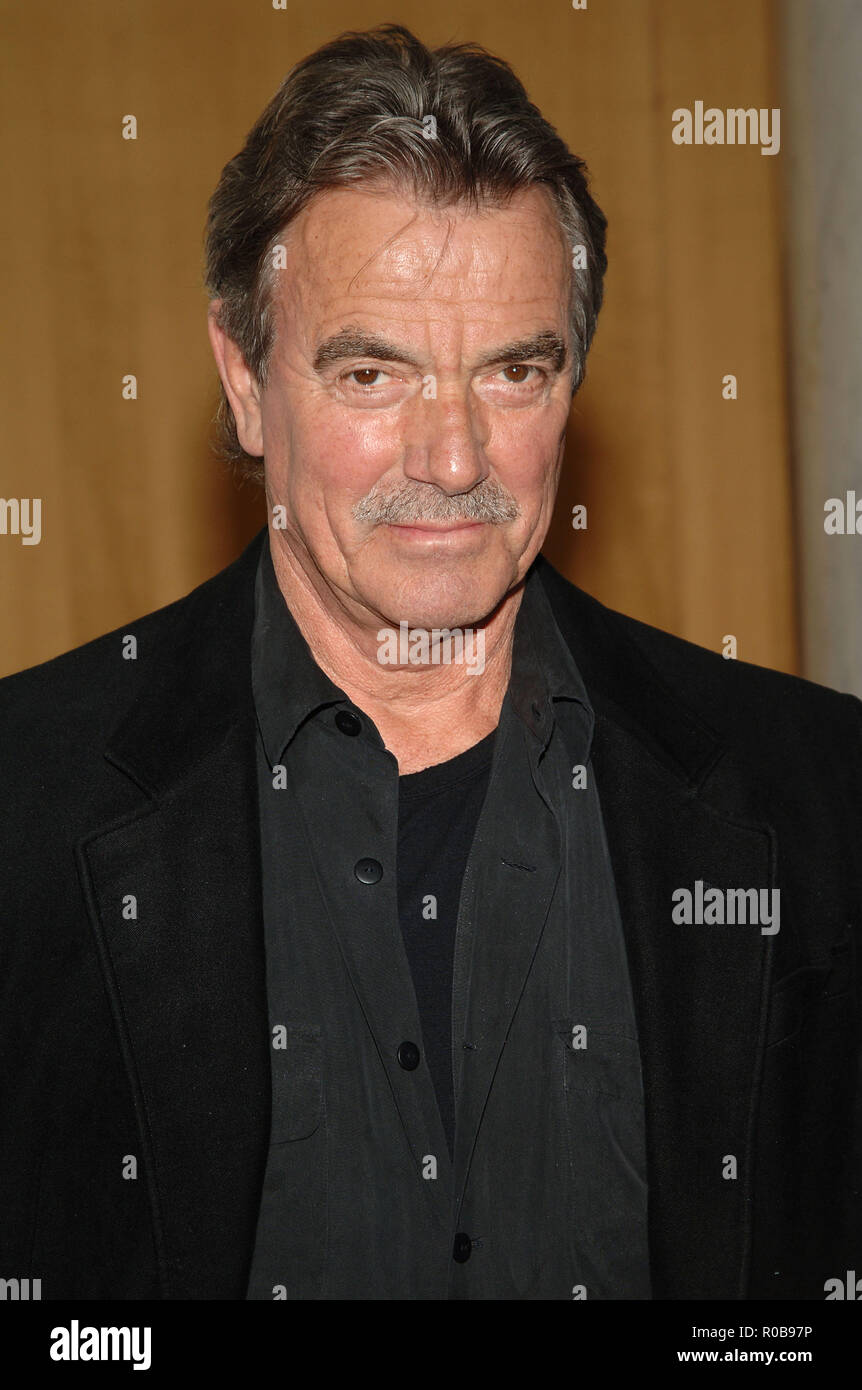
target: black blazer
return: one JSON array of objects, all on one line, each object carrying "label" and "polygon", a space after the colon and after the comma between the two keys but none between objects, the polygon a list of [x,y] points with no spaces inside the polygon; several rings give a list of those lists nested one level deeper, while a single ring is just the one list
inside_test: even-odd
[{"label": "black blazer", "polygon": [[[3,1277],[42,1279],[43,1297],[240,1299],[245,1293],[269,1138],[270,1079],[264,965],[250,650],[254,580],[263,531],[234,564],[181,600],[63,656],[0,682],[0,1058],[0,1259]],[[652,1284],[655,1298],[824,1298],[824,1281],[862,1267],[862,1101],[859,976],[862,707],[857,699],[711,653],[606,608],[539,560],[538,569],[596,710],[594,761],[626,936],[644,1071]],[[748,926],[731,935],[673,924],[666,884],[692,887],[698,878],[716,887],[772,885],[781,893],[781,931],[769,937]],[[736,1161],[734,1218],[692,1199],[692,1176],[704,1162],[705,1135]],[[146,902],[147,934],[125,931],[131,880]],[[137,659],[123,659],[126,634],[137,638]]]}]

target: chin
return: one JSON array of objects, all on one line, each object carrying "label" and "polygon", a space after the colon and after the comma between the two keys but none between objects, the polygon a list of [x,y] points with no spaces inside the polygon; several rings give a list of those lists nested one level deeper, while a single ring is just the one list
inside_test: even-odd
[{"label": "chin", "polygon": [[478,585],[472,578],[462,581],[451,574],[441,578],[441,583],[429,582],[427,576],[418,580],[409,576],[393,575],[391,583],[382,591],[377,584],[378,593],[373,604],[377,610],[388,615],[391,623],[407,622],[409,626],[426,628],[461,627],[480,623],[497,604],[505,591],[505,584],[501,585],[499,594],[496,585],[486,582]]},{"label": "chin", "polygon": [[405,602],[403,611],[391,620],[395,627],[401,620],[411,627],[428,629],[439,628],[465,628],[480,626],[497,605],[502,595],[482,603],[480,595],[472,594],[470,599],[459,602]]}]

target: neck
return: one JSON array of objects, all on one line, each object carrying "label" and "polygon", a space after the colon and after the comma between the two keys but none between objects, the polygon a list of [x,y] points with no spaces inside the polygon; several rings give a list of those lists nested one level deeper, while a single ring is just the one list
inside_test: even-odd
[{"label": "neck", "polygon": [[317,664],[375,724],[387,749],[395,756],[402,775],[439,763],[464,752],[496,728],[510,676],[514,628],[523,593],[523,583],[507,594],[479,630],[484,643],[484,663],[480,671],[461,661],[447,664],[381,665],[372,627],[355,622],[322,582],[316,585],[285,541],[283,533],[270,532],[270,545],[275,574],[280,590]]}]

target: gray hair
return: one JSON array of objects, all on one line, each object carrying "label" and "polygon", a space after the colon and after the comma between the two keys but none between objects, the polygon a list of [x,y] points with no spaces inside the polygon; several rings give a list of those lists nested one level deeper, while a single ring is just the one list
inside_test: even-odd
[{"label": "gray hair", "polygon": [[[509,65],[475,44],[448,45],[431,51],[403,26],[388,25],[363,33],[347,33],[318,49],[293,68],[251,130],[241,151],[225,166],[209,204],[205,243],[206,285],[211,297],[221,300],[217,321],[238,347],[257,382],[265,387],[274,338],[271,304],[275,277],[273,252],[288,225],[318,192],[372,183],[408,189],[416,199],[441,205],[503,204],[516,192],[544,184],[552,195],[566,242],[586,263],[572,256],[572,390],[580,386],[603,295],[606,218],[588,191],[586,164],[574,156],[531,101]],[[239,443],[234,417],[223,388],[217,415],[218,452],[242,474],[263,482],[263,460],[249,456]],[[434,138],[427,138],[428,118],[434,116]]]}]

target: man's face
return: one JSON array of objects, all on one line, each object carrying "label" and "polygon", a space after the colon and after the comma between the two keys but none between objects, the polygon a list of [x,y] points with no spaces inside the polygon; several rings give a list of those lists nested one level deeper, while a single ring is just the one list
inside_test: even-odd
[{"label": "man's face", "polygon": [[287,546],[326,602],[336,601],[354,622],[375,630],[381,620],[424,627],[469,625],[486,618],[526,573],[546,536],[559,477],[571,392],[568,253],[548,195],[536,188],[517,195],[506,208],[429,210],[394,192],[335,190],[316,197],[283,236],[286,268],[277,273],[273,302],[276,336],[267,384],[260,396],[260,436],[240,442],[263,445],[269,506],[286,508],[286,529],[273,532],[276,546]]}]

